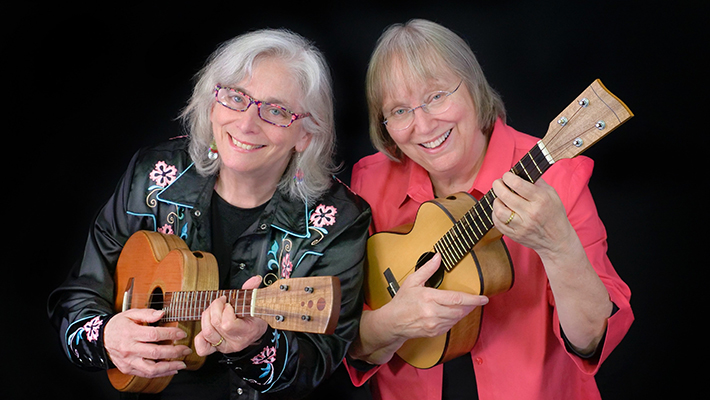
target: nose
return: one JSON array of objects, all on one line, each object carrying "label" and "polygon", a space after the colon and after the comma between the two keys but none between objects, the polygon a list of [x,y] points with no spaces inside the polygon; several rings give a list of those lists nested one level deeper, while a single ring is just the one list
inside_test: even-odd
[{"label": "nose", "polygon": [[253,103],[245,111],[236,113],[235,123],[237,124],[244,133],[253,133],[261,121],[257,104]]},{"label": "nose", "polygon": [[433,115],[428,113],[428,110],[426,110],[426,105],[422,105],[417,107],[413,110],[413,119],[410,128],[413,127],[421,132],[428,132],[436,126],[436,121]]}]

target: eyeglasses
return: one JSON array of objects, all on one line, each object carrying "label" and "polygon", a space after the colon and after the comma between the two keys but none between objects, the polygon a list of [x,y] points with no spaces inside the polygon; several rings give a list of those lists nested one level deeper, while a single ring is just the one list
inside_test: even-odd
[{"label": "eyeglasses", "polygon": [[253,104],[257,105],[259,117],[266,122],[279,127],[288,127],[295,121],[302,118],[309,117],[311,113],[296,114],[277,104],[267,103],[257,100],[246,94],[240,91],[227,87],[216,85],[214,90],[217,102],[227,108],[235,111],[244,112]]},{"label": "eyeglasses", "polygon": [[458,90],[463,81],[461,81],[457,87],[452,92],[444,91],[438,91],[431,93],[426,97],[426,101],[420,105],[412,108],[400,107],[394,109],[388,117],[382,123],[390,130],[397,131],[409,128],[414,120],[414,111],[420,108],[425,112],[429,114],[435,115],[443,113],[449,109],[451,105],[450,96]]}]

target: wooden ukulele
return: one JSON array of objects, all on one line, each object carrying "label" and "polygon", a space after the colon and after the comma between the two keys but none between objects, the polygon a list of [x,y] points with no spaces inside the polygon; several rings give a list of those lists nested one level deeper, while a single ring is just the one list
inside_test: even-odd
[{"label": "wooden ukulele", "polygon": [[[405,225],[388,232],[377,233],[370,237],[367,244],[368,265],[366,271],[366,302],[373,309],[378,309],[391,301],[403,280],[432,257],[435,252],[442,255],[441,268],[427,281],[426,286],[489,296],[509,290],[513,284],[513,267],[501,234],[492,224],[492,204],[497,195],[491,190],[479,202],[467,193],[457,193],[442,199],[437,199],[421,204],[414,223]],[[633,116],[628,107],[596,80],[573,102],[552,121],[546,134],[510,171],[534,184],[556,160],[575,157]],[[446,333],[434,338],[409,339],[396,353],[405,361],[418,368],[429,368],[470,352],[478,339],[483,307],[478,307]]]},{"label": "wooden ukulele", "polygon": [[[190,371],[201,367],[205,359],[197,355],[194,348],[194,338],[200,331],[201,314],[213,301],[225,295],[238,316],[251,316],[261,318],[274,328],[302,332],[332,334],[336,327],[340,309],[340,282],[337,277],[330,276],[283,279],[266,288],[247,290],[218,290],[218,268],[214,257],[211,253],[190,251],[184,241],[177,236],[139,230],[129,238],[120,255],[115,273],[116,290],[115,309],[118,312],[133,308],[150,308],[164,310],[165,314],[158,326],[178,326],[189,334],[186,338],[174,343],[190,346],[194,352],[183,359]],[[171,376],[150,379],[124,374],[115,368],[108,371],[109,380],[116,389],[127,392],[159,393],[170,383]]]}]

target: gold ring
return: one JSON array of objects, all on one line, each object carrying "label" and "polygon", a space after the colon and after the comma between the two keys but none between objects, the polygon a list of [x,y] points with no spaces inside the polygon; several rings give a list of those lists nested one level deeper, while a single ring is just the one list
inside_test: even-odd
[{"label": "gold ring", "polygon": [[220,340],[215,344],[210,343],[212,347],[217,347],[223,343],[224,339],[221,335],[220,338]]},{"label": "gold ring", "polygon": [[507,225],[514,219],[515,215],[516,215],[514,211],[512,211],[510,216],[505,223],[505,225]]}]

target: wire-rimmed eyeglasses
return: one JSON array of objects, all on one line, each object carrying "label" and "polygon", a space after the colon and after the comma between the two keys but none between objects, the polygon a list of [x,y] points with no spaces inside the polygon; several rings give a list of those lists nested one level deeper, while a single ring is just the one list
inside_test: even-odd
[{"label": "wire-rimmed eyeglasses", "polygon": [[406,129],[411,126],[414,119],[414,111],[420,108],[425,112],[433,115],[440,114],[448,110],[451,105],[449,97],[457,91],[463,82],[462,80],[452,92],[444,91],[436,91],[427,95],[425,102],[418,106],[410,108],[404,107],[398,107],[392,110],[389,116],[386,117],[383,123],[388,129],[396,131]]},{"label": "wire-rimmed eyeglasses", "polygon": [[302,118],[309,117],[311,113],[302,113],[300,114],[294,113],[283,107],[277,104],[263,102],[235,89],[216,85],[214,90],[217,102],[227,108],[235,111],[244,112],[253,104],[257,105],[259,117],[267,123],[280,127],[288,127],[295,121]]}]

